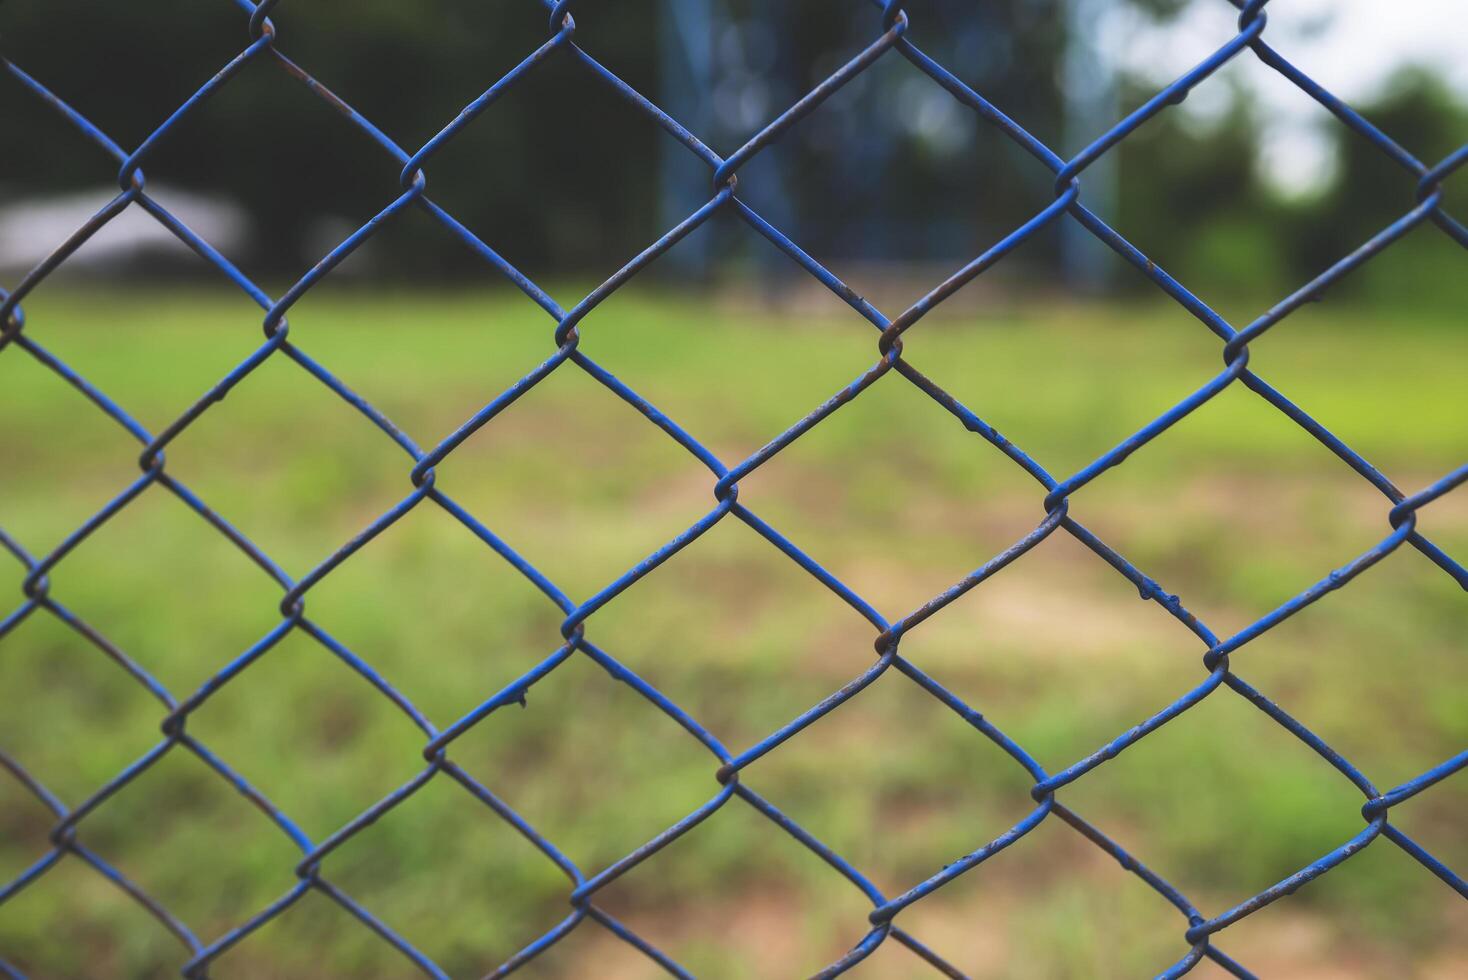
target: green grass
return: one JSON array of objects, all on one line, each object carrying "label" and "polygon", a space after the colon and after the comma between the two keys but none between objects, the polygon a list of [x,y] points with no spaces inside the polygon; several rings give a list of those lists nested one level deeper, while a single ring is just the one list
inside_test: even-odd
[{"label": "green grass", "polygon": [[[1387,501],[1300,429],[1237,385],[1074,497],[1070,510],[1224,635],[1238,629],[1387,535]],[[894,374],[741,482],[741,500],[894,619],[1024,535],[1042,517],[1043,488]],[[1087,754],[1202,680],[1199,641],[1073,539],[1061,533],[905,638],[902,652],[983,712],[1053,772]],[[1324,761],[1225,689],[1063,792],[1063,798],[1214,914],[1311,861],[1360,830],[1359,794]],[[870,665],[872,628],[761,538],[731,517],[593,617],[587,635],[692,713],[737,753]],[[438,484],[578,600],[588,597],[713,507],[710,473],[613,394],[568,365],[470,439],[438,468]],[[1024,772],[961,720],[894,673],[745,771],[744,781],[896,894],[1011,826],[1030,806]],[[904,340],[906,356],[1057,475],[1069,475],[1222,369],[1218,340],[1173,307],[1057,304],[974,309],[927,320]],[[1234,656],[1234,669],[1389,787],[1460,751],[1468,739],[1464,592],[1407,548]],[[557,648],[561,613],[494,553],[431,503],[422,505],[308,592],[307,613],[444,727]],[[579,656],[455,743],[451,755],[591,874],[643,842],[717,792],[709,753],[627,687]],[[878,334],[835,304],[778,311],[751,301],[708,304],[633,285],[585,320],[581,347],[732,464],[871,366]],[[298,577],[411,491],[405,454],[301,369],[278,354],[168,447],[167,470]],[[811,854],[738,801],[597,896],[599,903],[703,976],[752,977],[809,973],[862,937],[866,900]],[[1185,953],[1177,911],[1056,820],[904,913],[902,923],[975,975],[1146,976]],[[457,976],[482,974],[565,915],[567,882],[543,856],[443,776],[327,859],[322,872]],[[166,490],[152,487],[53,570],[51,592],[182,698],[276,624],[279,588]],[[226,685],[188,720],[188,729],[320,840],[420,770],[423,737],[360,676],[298,632]],[[1459,464],[1468,449],[1460,396],[1468,339],[1455,322],[1326,304],[1302,310],[1254,345],[1253,367],[1412,492]],[[553,351],[551,321],[516,294],[365,293],[332,286],[291,311],[291,338],[428,447]],[[288,890],[298,851],[197,758],[178,748],[85,820],[79,837],[211,940]],[[1266,975],[1453,975],[1468,964],[1468,917],[1451,891],[1387,842],[1230,931],[1220,945]],[[261,341],[258,311],[232,296],[53,289],[27,303],[29,332],[157,432]],[[0,746],[73,806],[158,741],[162,707],[99,652],[50,617],[35,614],[0,643]],[[0,526],[41,554],[136,477],[139,447],[72,389],[14,348],[0,355]],[[178,943],[77,859],[69,859],[0,908],[0,955],[42,976],[165,975],[181,961]],[[219,961],[217,976],[401,976],[407,964],[325,898],[314,894]],[[1468,783],[1457,777],[1401,808],[1400,824],[1456,869],[1468,868]],[[648,964],[588,924],[528,971],[533,976],[646,976]],[[44,854],[48,813],[0,778],[0,880]],[[1423,510],[1421,528],[1458,556],[1468,554],[1468,503],[1458,494]],[[867,976],[908,976],[917,961],[888,944],[863,969]],[[18,602],[21,570],[0,571]]]}]

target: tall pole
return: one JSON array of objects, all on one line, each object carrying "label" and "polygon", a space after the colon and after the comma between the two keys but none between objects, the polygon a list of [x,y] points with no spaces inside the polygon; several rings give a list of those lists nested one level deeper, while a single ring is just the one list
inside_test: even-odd
[{"label": "tall pole", "polygon": [[[658,101],[663,109],[701,139],[711,139],[713,114],[710,108],[713,83],[714,0],[662,0],[658,42],[661,75]],[[669,138],[661,138],[659,197],[662,227],[674,227],[709,199],[712,183],[685,148]],[[707,235],[694,234],[664,256],[660,264],[689,275],[702,275],[708,272],[709,252]]]},{"label": "tall pole", "polygon": [[[1116,5],[1105,0],[1068,0],[1066,11],[1066,44],[1062,62],[1063,146],[1066,152],[1074,155],[1117,121],[1119,105],[1115,70],[1102,44],[1106,17],[1118,15]],[[1101,291],[1108,283],[1111,266],[1106,248],[1075,220],[1066,218],[1061,229],[1061,265],[1067,285],[1078,291]],[[1114,220],[1118,181],[1117,148],[1113,149],[1088,166],[1081,175],[1081,202],[1108,221]]]}]

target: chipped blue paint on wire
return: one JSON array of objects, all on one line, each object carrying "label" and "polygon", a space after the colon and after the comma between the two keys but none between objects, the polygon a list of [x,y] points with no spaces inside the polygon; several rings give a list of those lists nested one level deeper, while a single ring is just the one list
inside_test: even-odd
[{"label": "chipped blue paint on wire", "polygon": [[[1236,977],[1253,976],[1220,947],[1227,929],[1385,838],[1466,899],[1468,882],[1389,820],[1393,808],[1468,765],[1467,750],[1399,786],[1382,790],[1342,755],[1234,672],[1233,655],[1255,638],[1402,549],[1415,549],[1468,590],[1468,570],[1417,530],[1418,509],[1468,481],[1468,464],[1409,495],[1249,367],[1250,347],[1295,310],[1422,223],[1430,223],[1468,249],[1468,228],[1441,208],[1443,179],[1468,162],[1468,145],[1435,164],[1423,162],[1285,59],[1266,42],[1265,0],[1236,0],[1238,27],[1212,54],[1066,160],[913,43],[901,0],[852,5],[851,17],[870,17],[871,43],[727,156],[719,154],[594,58],[577,34],[572,0],[538,0],[550,15],[547,39],[416,151],[409,152],[288,58],[270,15],[279,0],[228,0],[240,10],[246,46],[130,153],[20,66],[2,58],[4,81],[43,101],[117,163],[119,193],[10,291],[0,295],[0,348],[53,371],[138,442],[140,475],[49,551],[34,551],[3,529],[0,544],[25,570],[21,602],[0,621],[0,637],[32,615],[55,617],[140,683],[162,705],[161,741],[82,802],[68,807],[14,760],[0,753],[0,767],[56,816],[47,853],[0,890],[2,904],[68,859],[90,866],[171,931],[188,950],[183,976],[203,977],[212,962],[261,928],[313,890],[338,904],[426,975],[443,977],[442,968],[328,879],[331,853],[436,778],[453,782],[527,839],[567,877],[569,912],[560,923],[507,960],[492,975],[505,976],[580,928],[605,929],[675,977],[689,972],[596,904],[600,890],[727,805],[749,805],[823,860],[872,903],[864,939],[818,975],[840,975],[885,942],[900,944],[944,976],[963,974],[899,923],[901,912],[1053,819],[1068,825],[1177,908],[1179,958],[1158,975],[1180,977],[1206,958]],[[1397,164],[1417,203],[1402,216],[1246,326],[1234,327],[1086,207],[1082,180],[1087,167],[1230,60],[1249,54],[1278,72]],[[1219,337],[1224,368],[1181,401],[1074,474],[1057,477],[926,375],[903,354],[902,336],[931,310],[1042,229],[1061,221],[1076,221]],[[815,260],[735,193],[740,169],[842,87],[881,58],[904,58],[1054,175],[1054,200],[905,310],[890,319]],[[1071,497],[1203,404],[1233,385],[1243,385],[1320,442],[1384,496],[1382,540],[1234,635],[1218,636],[1155,581],[1068,514]],[[735,214],[877,330],[875,361],[867,371],[749,457],[730,465],[579,349],[579,324],[591,310],[719,211]],[[892,622],[739,500],[739,481],[878,382],[913,385],[1037,481],[1043,516],[1028,534],[910,614]],[[1136,726],[1061,771],[1049,773],[1020,745],[900,653],[901,638],[1058,531],[1075,538],[1195,636],[1202,646],[1199,683]],[[428,196],[427,169],[435,155],[505,93],[552,58],[573,60],[585,70],[585,84],[606,86],[710,168],[709,199],[568,310]],[[1223,688],[1239,695],[1312,749],[1363,795],[1362,831],[1276,884],[1211,916],[1060,799],[1063,789]],[[733,750],[592,639],[594,614],[720,521],[743,521],[867,620],[874,632],[875,661],[843,687],[751,746]],[[472,434],[557,370],[581,370],[635,408],[711,471],[712,506],[703,517],[597,593],[578,603],[435,483],[435,468]],[[548,314],[547,358],[435,445],[422,447],[291,339],[288,314],[294,304],[384,224],[409,207],[423,210]],[[898,894],[889,895],[740,778],[745,768],[894,670],[950,709],[1031,775],[1034,807],[1019,823]],[[143,167],[153,150],[188,116],[254,59],[274,63],[337,110],[401,166],[397,197],[278,297],[272,297],[149,195]],[[411,509],[439,506],[536,586],[565,618],[545,660],[441,731],[369,665],[307,615],[309,591]],[[678,723],[709,752],[711,781],[707,802],[607,868],[584,869],[449,756],[455,740],[577,656],[589,658]],[[263,309],[263,343],[166,427],[154,433],[43,346],[24,323],[23,300],[101,227],[129,207],[142,208]],[[270,358],[292,360],[383,432],[408,456],[406,496],[297,581],[166,469],[165,450],[204,412]],[[313,839],[187,729],[190,715],[293,631],[309,636],[362,676],[423,731],[423,770],[322,841]],[[258,565],[281,589],[280,622],[193,692],[179,698],[50,592],[50,574],[77,545],[147,491],[172,493]],[[176,750],[194,754],[258,808],[300,851],[297,885],[223,935],[202,937],[79,840],[81,825],[129,782]],[[20,974],[0,958],[0,973]]]}]

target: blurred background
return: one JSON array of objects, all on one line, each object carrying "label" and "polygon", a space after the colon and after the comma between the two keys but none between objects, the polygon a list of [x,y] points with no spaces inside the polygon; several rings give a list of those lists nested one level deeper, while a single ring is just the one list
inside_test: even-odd
[{"label": "blurred background", "polygon": [[[1415,205],[1415,179],[1247,51],[1084,173],[1084,202],[1234,325],[1242,326]],[[906,356],[1058,476],[1073,473],[1217,373],[1220,342],[1078,225],[1060,221],[965,288],[904,338]],[[739,196],[891,316],[1051,201],[1053,175],[892,52],[740,171]],[[1222,634],[1236,631],[1387,535],[1387,500],[1261,399],[1236,385],[1075,497],[1070,511]],[[732,465],[871,366],[874,331],[732,214],[722,213],[640,274],[582,323],[583,348]],[[889,377],[742,482],[740,499],[894,620],[1032,529],[1044,491],[910,385]],[[455,138],[428,168],[431,197],[567,307],[708,198],[708,168],[569,57],[555,55]],[[1197,640],[1076,541],[1060,533],[904,640],[903,651],[1057,771],[1151,714],[1202,679]],[[1359,794],[1323,760],[1225,689],[1065,791],[1065,800],[1214,915],[1298,869],[1360,830]],[[595,616],[588,634],[740,752],[869,666],[871,627],[756,534],[727,520]],[[474,436],[439,469],[439,484],[580,602],[708,511],[708,471],[593,380],[567,366]],[[1411,493],[1468,459],[1464,249],[1427,223],[1253,344],[1251,366]],[[424,445],[432,445],[553,351],[553,321],[431,219],[406,210],[291,309],[292,338]],[[1007,829],[1030,808],[1026,774],[960,720],[895,673],[748,769],[744,780],[894,895]],[[276,65],[253,62],[162,142],[145,166],[149,192],[274,296],[397,195],[399,163]],[[1235,655],[1234,669],[1388,788],[1468,745],[1465,593],[1417,552],[1406,549]],[[425,504],[310,591],[309,614],[445,727],[556,648],[561,613],[459,524]],[[575,658],[455,745],[454,756],[591,874],[682,817],[715,791],[708,752],[591,661]],[[1237,11],[1223,0],[910,0],[911,39],[1056,151],[1069,156],[1233,35]],[[259,344],[260,310],[136,207],[112,222],[25,299],[27,331],[157,433]],[[299,577],[409,490],[402,452],[294,363],[274,357],[169,447],[168,471]],[[602,893],[606,907],[702,977],[809,974],[861,939],[868,904],[857,891],[765,819],[738,801]],[[857,0],[593,0],[577,7],[577,42],[724,155],[872,41],[879,14]],[[904,913],[902,924],[973,976],[1149,976],[1185,953],[1177,911],[1056,820]],[[324,874],[456,976],[489,971],[565,915],[566,881],[542,855],[447,779],[439,779],[327,860]],[[279,588],[162,488],[151,488],[57,566],[50,592],[182,697],[275,625]],[[340,660],[297,633],[229,684],[188,722],[190,730],[320,840],[418,771],[422,736]],[[547,36],[539,3],[286,1],[273,13],[281,49],[411,153]],[[232,2],[0,4],[0,53],[130,149],[247,43],[246,18]],[[297,851],[199,760],[176,750],[85,820],[80,837],[211,942],[290,888]],[[1455,1],[1275,0],[1266,36],[1274,47],[1429,165],[1468,141],[1468,16]],[[1384,840],[1305,890],[1228,930],[1218,945],[1265,977],[1463,976],[1468,970],[1468,911],[1452,891]],[[160,708],[134,680],[54,619],[34,614],[0,643],[0,747],[74,806],[157,742]],[[42,555],[136,477],[137,445],[66,383],[13,345],[0,354],[0,528]],[[12,77],[0,75],[0,286],[9,289],[116,192],[114,163]],[[178,942],[107,881],[72,858],[0,906],[0,956],[34,976],[170,976],[184,959]],[[323,897],[312,896],[218,961],[218,977],[395,977],[407,963]],[[1393,819],[1461,874],[1468,780],[1456,776],[1393,812]],[[644,977],[648,961],[588,925],[526,969],[531,976]],[[51,816],[12,780],[0,777],[0,881],[44,854]],[[1468,495],[1458,492],[1422,511],[1421,528],[1461,562],[1468,554]],[[915,958],[888,943],[853,976],[926,976]],[[1444,185],[1447,210],[1468,216],[1468,177]],[[10,562],[0,580],[19,604],[23,569]]]}]

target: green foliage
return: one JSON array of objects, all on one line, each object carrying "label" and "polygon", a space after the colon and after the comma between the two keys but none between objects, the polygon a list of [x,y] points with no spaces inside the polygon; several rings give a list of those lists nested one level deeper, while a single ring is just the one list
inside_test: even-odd
[{"label": "green foliage", "polygon": [[[1239,627],[1385,535],[1385,499],[1248,392],[1232,391],[1076,496],[1071,513],[1155,575],[1219,631]],[[1042,491],[995,451],[892,378],[863,395],[742,484],[741,498],[892,617],[914,607],[1034,526]],[[1088,753],[1202,679],[1197,641],[1075,542],[1059,535],[905,639],[903,652],[1010,732],[1052,771]],[[1360,798],[1329,766],[1231,693],[1224,691],[1067,790],[1065,800],[1214,912],[1264,887],[1354,834]],[[728,521],[595,616],[594,638],[741,750],[871,664],[871,629],[759,537]],[[636,414],[586,378],[560,373],[455,451],[439,483],[579,598],[600,587],[709,508],[709,475]],[[1032,805],[1017,765],[895,674],[748,769],[746,781],[892,891],[907,887],[1011,825]],[[1138,304],[939,314],[908,336],[905,353],[1057,473],[1080,466],[1217,369],[1217,342],[1170,307]],[[1237,670],[1389,786],[1460,750],[1464,735],[1463,595],[1417,554],[1405,551],[1237,655]],[[453,520],[425,505],[309,592],[308,613],[444,726],[554,650],[560,613]],[[453,746],[452,755],[591,871],[627,852],[716,792],[709,755],[628,689],[578,657]],[[270,363],[169,448],[169,469],[298,576],[409,490],[406,456],[294,365]],[[783,315],[635,291],[588,318],[582,346],[730,460],[749,452],[870,364],[875,333],[853,317]],[[682,959],[721,977],[813,970],[859,937],[861,896],[738,801],[606,893],[606,907]],[[481,973],[563,917],[567,882],[526,842],[442,777],[325,863],[329,877],[458,975]],[[911,928],[969,968],[1007,976],[1140,975],[1182,955],[1176,911],[1054,822],[912,910]],[[319,839],[419,770],[422,736],[332,654],[296,635],[224,687],[188,726]],[[65,560],[52,591],[182,695],[273,626],[278,589],[194,515],[155,488]],[[426,444],[440,437],[549,350],[551,323],[516,294],[313,296],[292,316],[292,336]],[[1387,329],[1376,311],[1327,299],[1258,341],[1254,367],[1412,489],[1461,461],[1461,419],[1444,408],[1468,348],[1428,312]],[[290,888],[295,853],[283,836],[181,748],[86,821],[81,836],[211,939]],[[28,329],[152,425],[162,425],[259,340],[255,315],[234,296],[41,292],[28,305]],[[161,707],[67,629],[36,615],[4,641],[0,743],[72,805],[156,742]],[[1273,953],[1284,972],[1367,960],[1399,975],[1457,948],[1446,888],[1382,844],[1367,873],[1342,869],[1257,917],[1229,951]],[[1,454],[5,527],[44,550],[134,476],[136,448],[77,394],[23,358],[0,357]],[[145,975],[176,967],[177,944],[72,859],[0,910],[0,951],[43,974]],[[398,964],[373,936],[315,896],[222,960],[221,975],[391,976]],[[1449,779],[1406,809],[1410,830],[1459,868],[1465,784]],[[47,815],[0,779],[0,878],[43,853]],[[546,960],[546,975],[596,974],[618,951],[585,931]],[[1454,554],[1468,547],[1463,509],[1447,498],[1423,513],[1424,526]]]},{"label": "green foliage", "polygon": [[[1335,164],[1303,198],[1284,198],[1268,188],[1260,171],[1262,118],[1246,92],[1234,87],[1227,112],[1207,124],[1175,112],[1164,112],[1122,143],[1118,228],[1202,298],[1251,303],[1250,315],[1319,274],[1415,206],[1416,178],[1370,141],[1320,112]],[[1464,302],[1455,271],[1462,263],[1462,248],[1427,224],[1333,288],[1348,300],[1450,311]],[[1354,108],[1429,167],[1468,140],[1468,108],[1432,73],[1412,67],[1403,69],[1374,101]],[[1468,181],[1450,178],[1444,185],[1444,208],[1461,219],[1468,214]],[[1155,82],[1134,82],[1127,100],[1138,103],[1155,88]],[[1125,280],[1144,289],[1141,278]],[[1228,85],[1226,77],[1207,84]]]}]

